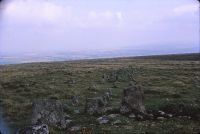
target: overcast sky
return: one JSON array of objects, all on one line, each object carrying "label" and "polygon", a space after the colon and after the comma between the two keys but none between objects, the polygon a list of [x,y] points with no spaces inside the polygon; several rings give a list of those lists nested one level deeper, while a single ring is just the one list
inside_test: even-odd
[{"label": "overcast sky", "polygon": [[199,23],[198,18],[199,12],[197,0],[11,0],[2,7],[0,19],[0,53],[11,53],[40,52],[61,52],[75,50],[111,50],[127,48],[139,48],[146,49],[153,47],[168,49],[173,49],[187,48],[193,50],[198,49],[199,33]]}]

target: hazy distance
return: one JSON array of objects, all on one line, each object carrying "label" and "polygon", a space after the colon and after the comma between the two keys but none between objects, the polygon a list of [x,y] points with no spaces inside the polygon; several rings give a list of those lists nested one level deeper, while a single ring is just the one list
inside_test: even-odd
[{"label": "hazy distance", "polygon": [[101,0],[97,1],[91,0],[84,1],[80,0],[73,1],[73,0],[9,0],[1,7],[0,14],[0,54],[1,58],[7,56],[24,57],[36,55],[41,58],[45,55],[49,55],[54,56],[59,54],[83,58],[88,56],[96,58],[97,57],[106,57],[125,56],[144,55],[157,54],[199,52],[199,9],[197,0],[169,0],[165,1],[161,0],[155,0],[151,1],[147,0],[129,0],[125,1],[121,0]]}]

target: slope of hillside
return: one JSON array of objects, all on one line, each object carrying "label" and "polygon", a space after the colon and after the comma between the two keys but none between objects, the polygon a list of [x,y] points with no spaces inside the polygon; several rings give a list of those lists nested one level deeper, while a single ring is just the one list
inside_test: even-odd
[{"label": "slope of hillside", "polygon": [[[0,65],[0,102],[5,112],[5,116],[15,127],[20,128],[26,125],[30,124],[30,120],[32,112],[32,102],[36,99],[50,98],[63,101],[68,107],[67,115],[69,115],[74,122],[73,125],[79,125],[88,129],[93,133],[157,133],[177,133],[179,134],[186,133],[190,134],[199,132],[200,108],[200,67],[199,54],[186,54],[184,55],[154,56],[131,58],[133,57],[106,59],[70,61],[63,62],[33,63],[10,65]],[[122,94],[123,89],[130,85],[129,73],[132,72],[135,80],[138,81],[141,85],[145,95],[145,106],[148,112],[162,111],[173,116],[170,118],[161,118],[150,120],[138,120],[125,116],[121,115],[113,121],[120,120],[120,123],[113,123],[113,122],[103,125],[99,125],[96,119],[103,115],[91,116],[84,113],[85,103],[86,98],[91,97],[98,97],[105,93],[108,89],[112,90],[112,98],[108,105],[112,109],[113,109],[111,113],[105,113],[105,115],[113,113],[116,113],[121,104]],[[72,105],[71,100],[72,96],[78,96],[79,100],[78,105]],[[111,78],[111,74],[116,74],[118,79],[105,80],[103,75],[109,75]],[[50,127],[50,133],[62,133],[67,131],[65,130],[58,130]]]}]

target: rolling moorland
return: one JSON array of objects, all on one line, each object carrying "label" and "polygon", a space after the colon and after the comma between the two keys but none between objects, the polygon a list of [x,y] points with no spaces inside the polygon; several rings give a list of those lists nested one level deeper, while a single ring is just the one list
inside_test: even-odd
[{"label": "rolling moorland", "polygon": [[[200,133],[200,54],[195,54],[188,54],[153,56],[131,57],[91,60],[80,60],[72,61],[31,63],[10,65],[0,65],[0,105],[4,111],[4,116],[13,127],[17,128],[21,128],[30,124],[32,115],[32,104],[35,99],[50,99],[63,101],[64,106],[64,113],[72,120],[72,124],[68,128],[79,125],[80,129],[73,133],[80,133],[83,127],[90,133],[101,134],[120,133],[141,134],[146,133],[151,134],[172,134],[185,134]],[[130,74],[140,85],[144,92],[144,103],[147,113],[153,115],[151,119],[136,118],[129,115],[123,115],[118,112],[122,101],[123,89],[131,85]],[[112,94],[106,106],[109,110],[104,113],[96,115],[88,115],[85,111],[86,98],[99,97],[109,90]],[[110,114],[117,115],[111,119],[106,123],[100,123],[96,120],[101,116]],[[72,133],[67,129],[60,129],[49,126],[50,134],[58,133]],[[160,117],[159,112],[169,116],[165,117]],[[105,79],[105,76],[109,76],[109,79]],[[76,98],[74,103],[74,98]]]}]

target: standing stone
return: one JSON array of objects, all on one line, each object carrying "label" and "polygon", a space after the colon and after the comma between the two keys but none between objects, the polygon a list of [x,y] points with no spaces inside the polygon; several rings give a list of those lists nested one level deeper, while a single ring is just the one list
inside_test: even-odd
[{"label": "standing stone", "polygon": [[58,100],[48,99],[44,100],[38,100],[34,101],[33,105],[33,109],[32,124],[39,124],[43,123],[48,125],[51,126],[56,127],[61,129],[66,128],[69,124],[70,123],[66,122],[64,115],[62,103]]},{"label": "standing stone", "polygon": [[104,113],[105,109],[105,106],[106,104],[103,98],[101,97],[98,97],[94,98],[87,98],[86,103],[86,108],[85,109],[86,113],[91,115],[100,114]]},{"label": "standing stone", "polygon": [[130,113],[138,114],[142,114],[140,113],[144,114],[145,112],[145,107],[143,103],[144,99],[144,94],[140,86],[136,85],[132,85],[134,86],[129,87],[125,89],[124,89],[123,93],[122,104],[120,108],[120,113],[123,114],[132,114]]}]

